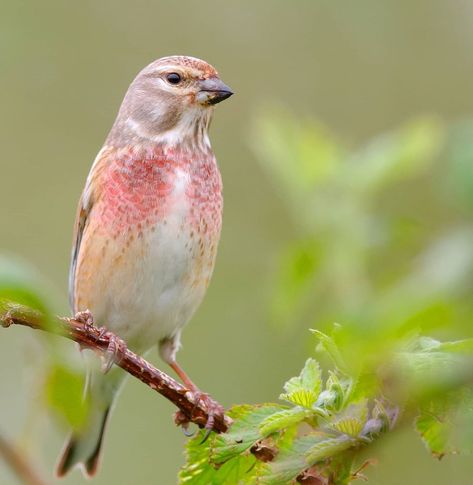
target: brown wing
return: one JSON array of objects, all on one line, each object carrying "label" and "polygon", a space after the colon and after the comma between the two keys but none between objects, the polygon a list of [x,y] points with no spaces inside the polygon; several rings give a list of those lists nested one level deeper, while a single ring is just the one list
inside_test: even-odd
[{"label": "brown wing", "polygon": [[69,276],[69,301],[71,308],[74,313],[78,310],[75,307],[75,289],[76,271],[82,240],[87,227],[88,219],[91,211],[97,199],[98,190],[100,185],[97,181],[98,176],[102,171],[108,160],[108,151],[106,146],[99,153],[96,158],[87,179],[86,185],[79,201],[74,228],[73,239],[73,243]]},{"label": "brown wing", "polygon": [[78,257],[83,234],[85,229],[90,208],[83,207],[83,196],[81,196],[77,211],[75,224],[74,228],[73,243],[69,276],[69,301],[72,311],[76,312],[74,299],[75,300],[74,290],[75,286],[75,276]]}]

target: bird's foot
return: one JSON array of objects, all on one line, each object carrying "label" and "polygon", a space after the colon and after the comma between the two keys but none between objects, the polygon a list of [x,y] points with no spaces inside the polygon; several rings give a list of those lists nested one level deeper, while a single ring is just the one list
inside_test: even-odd
[{"label": "bird's foot", "polygon": [[85,332],[93,333],[96,338],[98,330],[98,339],[107,339],[109,345],[102,355],[102,364],[101,368],[103,373],[105,374],[109,372],[114,363],[118,363],[120,354],[126,353],[127,347],[126,343],[118,336],[110,332],[104,327],[95,328],[94,321],[92,313],[88,310],[77,312],[73,319],[83,324]]},{"label": "bird's foot", "polygon": [[102,357],[102,372],[105,374],[109,372],[112,367],[114,363],[119,363],[121,354],[122,355],[127,351],[127,345],[124,340],[112,333],[108,331],[104,326],[99,329],[101,338],[108,338],[108,348],[104,353]]},{"label": "bird's foot", "polygon": [[[203,427],[206,431],[201,443],[206,441],[213,429],[216,419],[224,419],[224,409],[222,405],[216,401],[208,394],[203,392],[198,389],[194,389],[190,391],[187,391],[191,393],[191,399],[194,404],[194,408],[191,414],[193,415],[195,410],[197,407],[202,408],[207,412],[207,421]],[[183,427],[184,431],[187,436],[193,436],[187,432],[189,424],[191,420],[181,411],[177,411],[174,417],[175,423]]]},{"label": "bird's foot", "polygon": [[94,327],[94,318],[91,312],[87,309],[87,310],[77,312],[74,317],[73,319],[80,323],[81,323],[86,327],[86,331],[89,327]]}]

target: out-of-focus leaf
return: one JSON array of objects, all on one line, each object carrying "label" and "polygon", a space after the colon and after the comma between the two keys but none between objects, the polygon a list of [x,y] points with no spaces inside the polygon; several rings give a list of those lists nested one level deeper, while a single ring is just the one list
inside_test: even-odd
[{"label": "out-of-focus leaf", "polygon": [[354,382],[350,393],[349,400],[353,402],[357,402],[363,399],[375,397],[379,393],[380,389],[380,383],[378,378],[374,372],[370,370],[369,372],[365,372],[358,375]]},{"label": "out-of-focus leaf", "polygon": [[472,368],[472,358],[468,359],[463,355],[459,353],[439,352],[435,351],[427,352],[399,352],[397,355],[397,362],[400,369],[404,369],[406,377],[406,386],[410,385],[412,391],[419,393],[427,392],[444,387],[448,388],[460,378],[461,381],[463,373]]},{"label": "out-of-focus leaf", "polygon": [[449,447],[448,439],[451,423],[446,421],[444,416],[440,417],[430,413],[424,412],[417,417],[415,425],[417,431],[418,431],[427,447],[433,455],[439,458],[452,451]]},{"label": "out-of-focus leaf", "polygon": [[366,399],[360,402],[351,404],[345,408],[341,414],[331,423],[331,426],[342,433],[355,437],[359,436],[366,422],[368,414],[368,409]]},{"label": "out-of-focus leaf", "polygon": [[453,128],[447,148],[446,158],[451,164],[451,169],[449,174],[451,183],[447,187],[443,186],[441,187],[445,193],[449,203],[453,196],[471,210],[473,207],[473,123],[471,120],[460,124]]},{"label": "out-of-focus leaf", "polygon": [[356,190],[361,196],[366,197],[370,192],[380,190],[388,184],[417,175],[429,167],[442,146],[444,137],[444,130],[438,119],[430,118],[424,118],[410,122],[399,131],[378,137],[355,155],[345,173],[346,177],[346,182],[352,190]]},{"label": "out-of-focus leaf", "polygon": [[46,313],[50,305],[44,288],[46,283],[32,267],[22,260],[13,256],[0,255],[0,299],[7,300],[16,303],[22,304]]},{"label": "out-of-focus leaf", "polygon": [[272,321],[276,322],[281,328],[289,325],[295,320],[304,304],[305,301],[311,298],[313,289],[313,280],[316,275],[320,260],[322,256],[322,249],[318,241],[310,240],[297,243],[288,247],[285,252],[281,257],[279,270],[277,276],[277,280],[271,302],[272,308]]},{"label": "out-of-focus leaf", "polygon": [[466,339],[457,341],[447,342],[441,342],[439,346],[438,345],[438,350],[446,352],[473,354],[473,339],[469,338],[471,339]]},{"label": "out-of-focus leaf", "polygon": [[473,436],[471,429],[473,422],[473,390],[465,389],[455,389],[434,399],[422,404],[419,415],[415,422],[415,428],[421,436],[428,450],[435,456],[440,458],[446,454],[452,453],[473,454]]},{"label": "out-of-focus leaf", "polygon": [[414,291],[420,295],[424,295],[427,291],[431,294],[439,293],[444,294],[457,293],[462,286],[467,282],[473,268],[473,230],[469,228],[456,228],[452,229],[429,245],[418,260],[411,275],[407,279],[410,291]]},{"label": "out-of-focus leaf", "polygon": [[473,339],[469,339],[447,342],[441,342],[432,338],[420,337],[410,342],[405,349],[397,353],[396,362],[399,368],[403,370],[406,377],[406,385],[411,387],[418,395],[425,393],[447,391],[458,382],[464,382],[473,371]]},{"label": "out-of-focus leaf", "polygon": [[47,405],[61,420],[65,421],[66,425],[79,430],[85,421],[89,411],[89,403],[83,399],[83,390],[85,381],[83,373],[68,368],[59,364],[54,364],[50,369],[45,381],[44,391]]},{"label": "out-of-focus leaf", "polygon": [[473,338],[455,341],[447,342],[442,342],[432,338],[428,337],[420,337],[418,340],[419,349],[424,352],[438,351],[458,353],[473,354]]},{"label": "out-of-focus leaf", "polygon": [[293,198],[303,201],[304,195],[314,190],[320,184],[328,180],[336,172],[344,154],[344,150],[332,134],[318,122],[308,120],[300,121],[282,112],[262,116],[258,118],[255,129],[256,135],[253,141],[253,146],[269,170],[270,175],[276,177],[278,181],[289,193]]}]

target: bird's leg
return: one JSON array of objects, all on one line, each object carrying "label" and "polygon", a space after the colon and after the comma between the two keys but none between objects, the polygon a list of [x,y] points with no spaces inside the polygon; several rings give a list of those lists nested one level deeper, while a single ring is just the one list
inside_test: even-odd
[{"label": "bird's leg", "polygon": [[[159,345],[159,349],[161,356],[165,362],[167,362],[179,377],[188,390],[192,397],[193,402],[195,406],[202,405],[206,408],[208,417],[205,427],[207,431],[204,437],[204,441],[208,436],[213,427],[216,416],[224,417],[224,408],[217,402],[211,398],[208,394],[201,391],[193,382],[186,373],[176,361],[175,356],[179,344],[178,337],[163,339]],[[175,415],[175,420],[176,424],[181,425],[186,430],[190,420],[179,410]]]},{"label": "bird's leg", "polygon": [[173,360],[169,362],[170,367],[174,370],[181,380],[190,391],[195,392],[199,391],[198,387],[192,381],[187,374],[179,365],[175,360]]},{"label": "bird's leg", "polygon": [[[183,370],[174,359],[169,362],[170,367],[174,370],[188,389],[192,396],[195,408],[196,407],[203,404],[207,411],[208,418],[205,426],[206,432],[202,442],[204,442],[208,437],[214,425],[216,416],[224,416],[224,407],[210,397],[210,395],[200,390],[192,381],[184,370]],[[188,419],[179,410],[175,416],[175,423],[182,425],[187,435]]]}]

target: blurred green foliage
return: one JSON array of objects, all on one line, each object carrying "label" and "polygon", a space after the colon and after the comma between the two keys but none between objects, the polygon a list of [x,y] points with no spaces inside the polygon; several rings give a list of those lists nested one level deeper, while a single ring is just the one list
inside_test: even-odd
[{"label": "blurred green foliage", "polygon": [[364,337],[383,328],[399,329],[404,328],[442,329],[453,335],[467,328],[473,310],[470,292],[473,281],[473,229],[471,222],[471,199],[467,196],[473,175],[473,126],[468,122],[446,127],[437,118],[427,117],[414,120],[391,132],[377,136],[360,147],[351,148],[319,123],[312,120],[301,120],[281,111],[263,114],[257,120],[253,145],[264,167],[278,189],[298,230],[299,238],[283,249],[276,274],[272,302],[272,320],[280,326],[289,326],[296,322],[313,322],[319,327],[337,320],[353,326],[353,331]]},{"label": "blurred green foliage", "polygon": [[4,255],[0,254],[0,300],[4,300],[13,301],[47,313],[51,310],[51,305],[49,295],[50,289],[45,281],[31,265],[24,261],[13,255]]}]

